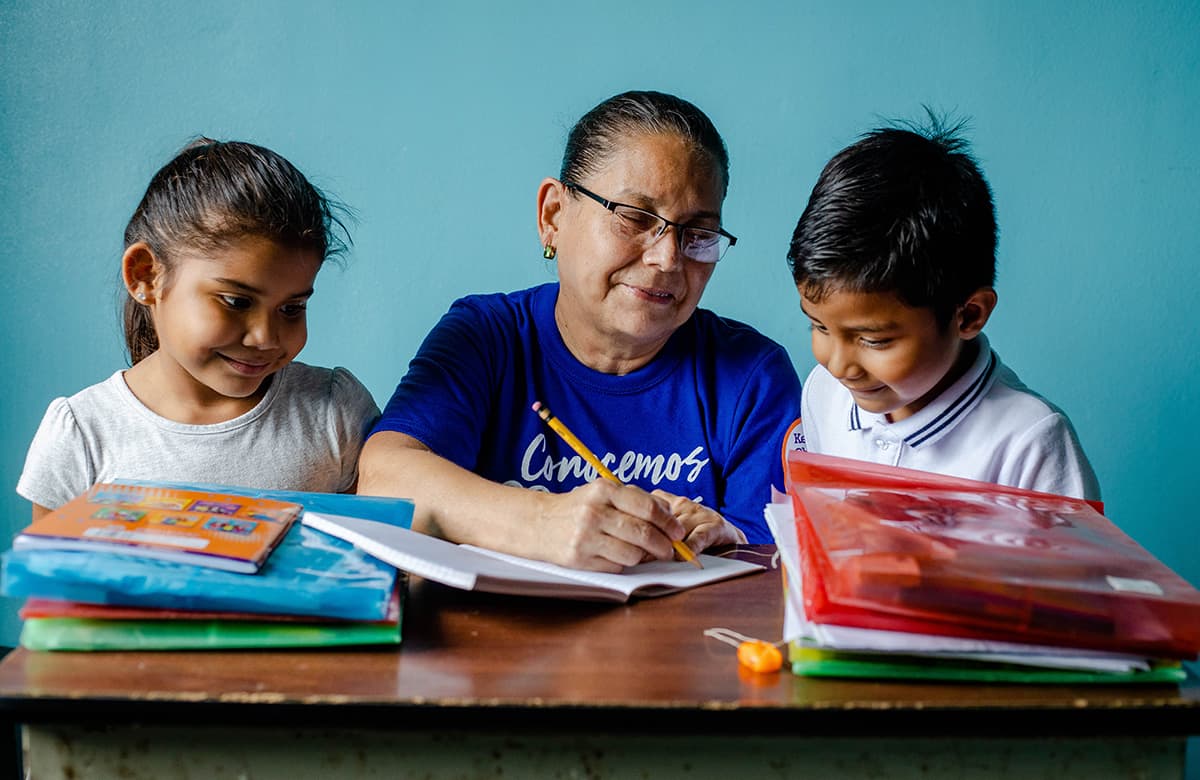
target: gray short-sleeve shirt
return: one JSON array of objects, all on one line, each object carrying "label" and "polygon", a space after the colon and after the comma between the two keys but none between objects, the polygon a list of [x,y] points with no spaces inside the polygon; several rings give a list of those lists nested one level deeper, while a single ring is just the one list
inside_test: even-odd
[{"label": "gray short-sleeve shirt", "polygon": [[97,482],[120,479],[205,482],[268,489],[339,492],[352,488],[356,480],[358,455],[369,427],[380,414],[368,390],[345,368],[321,368],[294,362],[277,372],[264,398],[250,411],[232,420],[210,425],[181,424],[161,417],[142,404],[127,387],[122,371],[70,397],[52,400],[30,447],[16,491],[31,502],[53,510]]}]

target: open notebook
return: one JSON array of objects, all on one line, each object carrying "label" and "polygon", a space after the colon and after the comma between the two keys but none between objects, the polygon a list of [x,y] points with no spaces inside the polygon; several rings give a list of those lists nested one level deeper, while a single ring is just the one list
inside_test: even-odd
[{"label": "open notebook", "polygon": [[623,573],[611,574],[579,570],[450,542],[386,523],[316,512],[306,512],[301,520],[305,525],[349,542],[370,555],[399,569],[455,588],[518,595],[625,602],[631,598],[659,596],[762,570],[760,565],[738,560],[707,555],[698,556],[705,568],[699,569],[684,561],[654,561],[631,567]]}]

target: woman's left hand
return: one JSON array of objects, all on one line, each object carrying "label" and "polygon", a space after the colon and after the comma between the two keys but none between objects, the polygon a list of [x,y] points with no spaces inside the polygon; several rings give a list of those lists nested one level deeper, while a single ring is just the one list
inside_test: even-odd
[{"label": "woman's left hand", "polygon": [[685,497],[675,495],[662,490],[656,490],[651,494],[667,501],[672,514],[683,524],[685,531],[684,541],[693,552],[699,553],[713,546],[729,544],[746,544],[746,538],[743,532],[714,510]]}]

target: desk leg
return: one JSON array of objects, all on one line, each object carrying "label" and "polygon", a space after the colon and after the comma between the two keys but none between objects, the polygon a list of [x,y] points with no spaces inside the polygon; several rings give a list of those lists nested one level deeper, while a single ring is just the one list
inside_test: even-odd
[{"label": "desk leg", "polygon": [[9,721],[0,720],[0,778],[23,778],[22,744],[22,731],[20,726]]},{"label": "desk leg", "polygon": [[178,727],[81,727],[56,725],[27,727],[28,757],[34,777],[43,780],[73,778],[138,780],[171,777],[251,777],[257,780],[326,780],[330,778],[536,778],[540,777],[633,779],[683,777],[705,780],[847,777],[944,779],[1008,777],[1092,780],[1096,778],[1182,778],[1185,740],[1181,738],[1027,739],[993,738],[904,739],[695,736],[653,738],[633,735],[490,734]]}]

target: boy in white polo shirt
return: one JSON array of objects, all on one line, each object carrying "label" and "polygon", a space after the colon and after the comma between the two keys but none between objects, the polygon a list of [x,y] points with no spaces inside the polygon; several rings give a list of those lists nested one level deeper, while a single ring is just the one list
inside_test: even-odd
[{"label": "boy in white polo shirt", "polygon": [[811,322],[813,352],[818,362],[802,388],[802,435],[792,435],[792,447],[1053,493],[1099,500],[1098,480],[1065,413],[1027,388],[991,348],[982,331],[997,302],[995,279],[996,220],[990,189],[957,126],[947,127],[933,116],[929,129],[908,125],[877,129],[837,154],[824,168],[795,230],[788,255],[803,310]]}]

